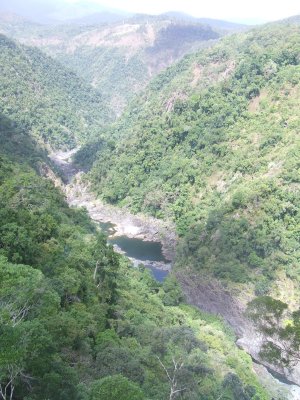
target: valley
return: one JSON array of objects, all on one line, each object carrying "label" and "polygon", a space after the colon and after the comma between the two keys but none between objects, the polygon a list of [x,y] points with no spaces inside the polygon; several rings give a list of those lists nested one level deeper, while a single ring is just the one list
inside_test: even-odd
[{"label": "valley", "polygon": [[[196,20],[172,17],[167,14],[156,17],[147,15],[138,15],[130,17],[111,23],[104,23],[68,24],[56,26],[38,25],[27,20],[17,19],[12,15],[4,13],[0,18],[0,32],[16,39],[25,45],[37,47],[75,72],[88,83],[102,92],[113,114],[120,116],[128,104],[141,90],[145,88],[152,78],[185,55],[212,45],[222,36],[234,31],[244,30],[245,26],[235,24],[227,25],[221,21],[214,27],[214,21],[210,21],[213,26]],[[27,34],[24,35],[23,25]]]},{"label": "valley", "polygon": [[38,23],[12,13],[0,14],[0,400],[229,400],[300,400],[300,195],[300,106],[300,28],[298,16],[254,27],[217,20],[191,17],[183,13],[169,12],[158,15],[115,13],[109,11],[57,24]]},{"label": "valley", "polygon": [[[136,268],[141,264],[150,269],[156,281],[162,282],[172,268],[170,261],[174,261],[176,244],[178,239],[175,234],[175,226],[169,225],[167,229],[163,228],[162,221],[143,215],[138,216],[118,207],[113,207],[97,200],[95,194],[91,193],[84,177],[71,162],[79,148],[72,151],[54,153],[50,156],[59,168],[67,185],[60,184],[66,196],[68,203],[71,207],[84,207],[93,221],[100,223],[100,228],[108,237],[108,243],[112,244],[117,253],[125,255]],[[175,274],[183,289],[188,303],[197,306],[202,310],[215,315],[221,315],[233,329],[237,337],[236,345],[250,354],[254,362],[254,369],[264,383],[268,388],[273,387],[274,395],[287,396],[289,400],[297,400],[300,396],[300,387],[292,381],[285,377],[285,371],[274,367],[260,359],[259,350],[263,340],[255,331],[253,326],[245,315],[245,305],[233,297],[228,290],[215,280],[206,276],[192,275],[177,270]],[[290,379],[295,379],[291,375]]]},{"label": "valley", "polygon": [[71,151],[65,152],[52,153],[50,157],[59,170],[66,185],[61,181],[59,185],[65,193],[68,204],[72,207],[85,208],[93,221],[99,223],[100,228],[104,233],[108,235],[108,243],[112,244],[116,252],[124,254],[132,261],[135,266],[142,264],[149,268],[153,271],[155,277],[161,282],[171,268],[171,262],[174,258],[177,238],[175,232],[175,226],[148,216],[142,215],[135,215],[124,209],[113,207],[98,200],[95,195],[90,190],[83,173],[79,172],[72,163],[72,157],[79,149],[75,149]]}]

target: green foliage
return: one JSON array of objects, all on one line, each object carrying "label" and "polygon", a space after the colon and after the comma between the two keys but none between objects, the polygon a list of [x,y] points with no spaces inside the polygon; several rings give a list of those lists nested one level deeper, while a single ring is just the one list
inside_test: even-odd
[{"label": "green foliage", "polygon": [[144,398],[143,394],[139,387],[121,375],[113,375],[94,382],[92,385],[89,399],[92,400],[143,400]]},{"label": "green foliage", "polygon": [[[253,283],[258,293],[266,293],[278,271],[283,270],[295,279],[300,280],[294,266],[299,263],[299,201],[299,161],[297,155],[299,149],[299,85],[300,79],[299,54],[300,32],[298,26],[269,25],[246,33],[225,38],[213,47],[202,52],[188,56],[153,80],[143,95],[132,104],[114,128],[115,146],[99,151],[89,175],[94,190],[107,202],[129,207],[135,212],[143,211],[159,218],[171,219],[176,222],[178,234],[182,237],[177,254],[177,268],[192,267],[195,271],[204,270],[223,280],[241,284]],[[258,285],[262,275],[264,284]]]},{"label": "green foliage", "polygon": [[164,305],[169,306],[176,306],[183,302],[184,298],[184,296],[181,289],[179,284],[176,279],[172,276],[168,276],[164,281],[163,283],[162,300]]},{"label": "green foliage", "polygon": [[[50,49],[51,54],[60,62],[64,65],[71,68],[87,82],[91,83],[104,93],[107,103],[112,111],[118,115],[123,111],[124,107],[134,96],[135,92],[145,87],[149,78],[147,68],[140,54],[135,54],[128,56],[127,47],[123,48],[116,46],[107,46],[80,46],[75,52],[69,53],[64,49]],[[69,38],[65,42],[65,47],[69,47]]]},{"label": "green foliage", "polygon": [[265,333],[271,333],[278,325],[279,321],[283,316],[284,311],[286,311],[288,305],[279,300],[276,300],[269,296],[261,296],[263,297],[258,297],[249,303],[247,313],[250,318],[257,324],[265,329]]},{"label": "green foliage", "polygon": [[238,400],[242,400],[259,399],[256,395],[256,390],[254,386],[248,385],[244,386],[243,384],[237,375],[230,373],[228,373],[225,377],[223,383],[223,387],[226,394],[225,393],[225,397],[231,395],[234,399]]},{"label": "green foliage", "polygon": [[12,120],[40,141],[48,144],[53,148],[71,148],[82,142],[95,133],[99,133],[104,124],[112,121],[112,115],[105,105],[101,94],[87,85],[72,72],[38,50],[33,48],[18,45],[3,35],[0,35],[0,62],[1,66],[0,85],[0,97],[1,103],[0,112]]},{"label": "green foliage", "polygon": [[[160,361],[171,374],[175,362],[184,364],[177,377],[179,386],[188,383],[188,388],[180,396],[182,400],[196,400],[202,397],[213,400],[222,392],[224,375],[229,372],[236,373],[240,378],[242,387],[251,381],[263,400],[269,400],[268,396],[258,383],[252,372],[250,360],[245,360],[245,354],[235,348],[234,339],[217,318],[204,316],[196,310],[182,304],[182,294],[174,278],[170,278],[162,285],[154,282],[149,271],[136,269],[120,256],[116,254],[83,211],[69,208],[59,190],[48,180],[38,175],[38,165],[47,161],[24,130],[14,130],[12,124],[6,119],[1,119],[0,140],[7,144],[0,149],[0,216],[1,220],[0,253],[0,389],[6,388],[6,399],[13,393],[14,398],[36,400],[45,399],[66,400],[111,399],[115,398],[164,400],[170,393],[169,381]],[[242,375],[229,361],[233,350],[243,370]],[[11,137],[18,142],[16,155]],[[32,152],[31,158],[27,160],[27,151]],[[23,150],[21,143],[27,143]]]},{"label": "green foliage", "polygon": [[264,341],[260,353],[261,357],[274,364],[292,369],[300,360],[300,310],[292,312],[288,309],[288,305],[282,301],[274,299],[269,296],[262,296],[255,299],[248,304],[247,311],[248,316],[253,320],[259,332],[263,335]]},{"label": "green foliage", "polygon": [[[2,81],[3,115],[0,121],[0,384],[17,398],[38,399],[96,399],[129,398],[163,400],[171,395],[170,376],[176,377],[176,388],[184,388],[177,397],[183,400],[214,400],[222,396],[233,400],[270,399],[253,375],[250,357],[235,348],[233,335],[220,321],[183,304],[183,295],[174,277],[169,277],[162,285],[155,283],[147,270],[133,269],[125,259],[115,253],[84,212],[68,208],[59,190],[38,174],[48,159],[35,142],[34,137],[55,147],[71,147],[90,136],[94,139],[80,150],[76,158],[77,165],[87,169],[94,188],[103,199],[163,218],[173,219],[182,238],[178,248],[176,266],[213,275],[226,282],[232,282],[237,289],[252,283],[258,298],[249,305],[249,314],[266,338],[262,354],[270,361],[290,366],[299,358],[299,312],[290,313],[286,304],[267,296],[277,272],[284,272],[295,281],[299,281],[299,141],[299,28],[294,26],[268,26],[242,35],[226,38],[216,46],[198,54],[189,56],[153,81],[144,95],[135,100],[119,122],[101,133],[107,137],[111,134],[114,140],[108,143],[96,136],[107,115],[100,114],[101,96],[59,65],[35,50],[21,46],[1,37],[3,68]],[[124,63],[123,54],[116,53],[112,63],[120,72],[116,85],[125,80],[118,63]],[[145,72],[136,58],[127,64],[140,79]],[[111,55],[99,48],[99,58],[105,63]]]}]

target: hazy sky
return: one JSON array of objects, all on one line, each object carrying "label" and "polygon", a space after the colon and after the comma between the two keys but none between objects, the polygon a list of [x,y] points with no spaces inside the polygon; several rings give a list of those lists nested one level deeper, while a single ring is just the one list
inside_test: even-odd
[{"label": "hazy sky", "polygon": [[[160,13],[171,10],[182,11],[189,14],[200,17],[206,17],[233,20],[262,20],[269,21],[284,18],[293,15],[300,14],[300,0],[286,0],[282,1],[276,0],[207,0],[203,1],[199,0],[89,0],[86,2],[105,5],[114,8],[126,10],[131,12],[152,13]],[[85,1],[79,0],[65,0],[71,3],[82,3]]]},{"label": "hazy sky", "polygon": [[142,13],[157,14],[169,11],[179,11],[199,17],[216,18],[237,22],[252,23],[257,23],[285,18],[289,16],[300,14],[300,0],[249,0],[245,1],[241,0],[174,0],[0,0],[0,9],[12,11],[31,18],[36,16],[36,20],[51,19],[62,20],[67,18],[78,17],[100,11],[104,8],[114,9],[127,11],[133,13]]}]

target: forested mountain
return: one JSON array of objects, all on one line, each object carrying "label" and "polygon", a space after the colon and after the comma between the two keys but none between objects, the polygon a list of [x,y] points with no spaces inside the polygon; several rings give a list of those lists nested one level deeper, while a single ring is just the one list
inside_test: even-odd
[{"label": "forested mountain", "polygon": [[[113,129],[118,139],[107,151],[100,151],[89,175],[95,191],[106,201],[129,207],[136,212],[141,211],[176,221],[178,232],[182,238],[177,254],[177,270],[179,276],[207,276],[221,280],[234,290],[234,296],[244,302],[256,295],[272,295],[288,303],[292,308],[297,308],[299,296],[299,145],[300,117],[299,113],[300,83],[300,27],[295,25],[275,24],[225,38],[211,49],[187,57],[152,81],[145,93],[132,105]],[[83,148],[77,156],[79,161],[85,152]]]},{"label": "forested mountain", "polygon": [[[201,23],[191,20],[181,21],[167,15],[158,16],[138,15],[119,22],[94,24],[86,25],[85,21],[81,25],[76,23],[62,26],[37,26],[37,24],[21,23],[18,18],[8,20],[7,15],[3,15],[0,19],[0,32],[16,39],[27,45],[36,46],[68,67],[73,69],[76,73],[97,88],[109,99],[109,103],[114,112],[120,114],[131,99],[147,85],[150,80],[162,70],[181,58],[186,54],[207,46],[224,34],[232,30],[234,28],[227,29],[223,23],[222,29],[211,27],[207,22]],[[243,26],[236,25],[236,30],[243,29]]]},{"label": "forested mountain", "polygon": [[[219,320],[182,303],[183,295],[173,277],[161,284],[155,281],[147,270],[132,267],[128,260],[116,254],[106,242],[106,238],[88,218],[84,210],[69,209],[62,194],[42,173],[50,169],[47,156],[34,141],[24,126],[1,115],[0,120],[0,384],[0,399],[111,400],[164,400],[177,389],[181,399],[191,400],[203,397],[209,400],[225,395],[229,399],[251,399],[270,400],[270,396],[260,385],[253,371],[250,357],[235,347],[233,333]],[[171,383],[166,371],[177,379]]]},{"label": "forested mountain", "polygon": [[[219,39],[222,34],[209,26],[185,20],[180,15],[153,17],[138,14],[124,23],[46,27],[10,15],[1,19],[1,32],[23,41],[22,45],[0,34],[0,388],[0,400],[200,400],[286,400],[289,395],[282,385],[280,390],[236,343],[246,317],[244,313],[248,302],[248,315],[268,340],[262,348],[267,364],[300,385],[300,378],[291,373],[300,358],[299,184],[300,116],[300,29],[297,17]],[[179,239],[173,272],[160,284],[142,264],[136,267],[124,256],[116,253],[99,226],[90,220],[86,210],[67,206],[62,184],[48,155],[49,151],[71,149],[81,144],[73,163],[88,173],[77,176],[105,202],[175,222]],[[116,122],[112,109],[118,114],[131,99],[131,103]],[[173,63],[170,67],[150,81],[160,70]],[[132,97],[150,82],[138,98]],[[206,314],[203,310],[213,312],[225,318]],[[246,329],[253,329],[248,319]]]},{"label": "forested mountain", "polygon": [[0,34],[0,112],[9,118],[21,125],[36,138],[54,148],[72,148],[94,133],[99,133],[104,125],[113,120],[113,115],[107,106],[101,93],[92,88],[76,76],[73,72],[47,56],[37,49],[20,45]]},{"label": "forested mountain", "polygon": [[195,22],[208,25],[212,27],[214,29],[218,30],[222,32],[236,32],[245,30],[249,29],[249,26],[232,22],[221,20],[209,18],[199,18],[180,12],[171,12],[173,11],[162,14],[165,15],[175,20],[182,21]]}]

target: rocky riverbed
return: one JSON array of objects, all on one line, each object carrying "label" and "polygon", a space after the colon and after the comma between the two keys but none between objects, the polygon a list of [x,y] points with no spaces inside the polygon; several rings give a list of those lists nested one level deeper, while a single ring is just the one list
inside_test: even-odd
[{"label": "rocky riverbed", "polygon": [[84,174],[79,172],[65,188],[68,203],[72,206],[81,207],[85,207],[93,220],[105,223],[109,222],[114,224],[114,236],[126,236],[129,238],[135,238],[147,241],[160,242],[162,245],[162,250],[163,254],[168,261],[173,261],[177,239],[174,225],[148,216],[140,215],[134,215],[126,209],[112,206],[104,203],[100,200],[96,199],[95,195],[91,192],[88,185],[84,180]]},{"label": "rocky riverbed", "polygon": [[[140,239],[144,241],[161,243],[162,247],[162,252],[167,262],[149,261],[149,266],[152,262],[154,268],[159,268],[163,270],[170,270],[173,259],[174,259],[177,240],[177,236],[175,232],[175,226],[173,223],[160,220],[140,214],[132,214],[128,209],[116,207],[104,203],[100,200],[96,198],[95,194],[92,192],[83,172],[78,171],[72,164],[72,156],[76,153],[77,149],[67,152],[57,152],[50,155],[51,160],[56,164],[62,172],[65,183],[63,187],[69,205],[76,207],[85,207],[93,220],[97,222],[110,223],[114,224],[114,231],[112,236],[119,237],[124,236],[135,239]],[[117,247],[115,251],[122,252]],[[141,260],[134,260],[135,264]]]}]

